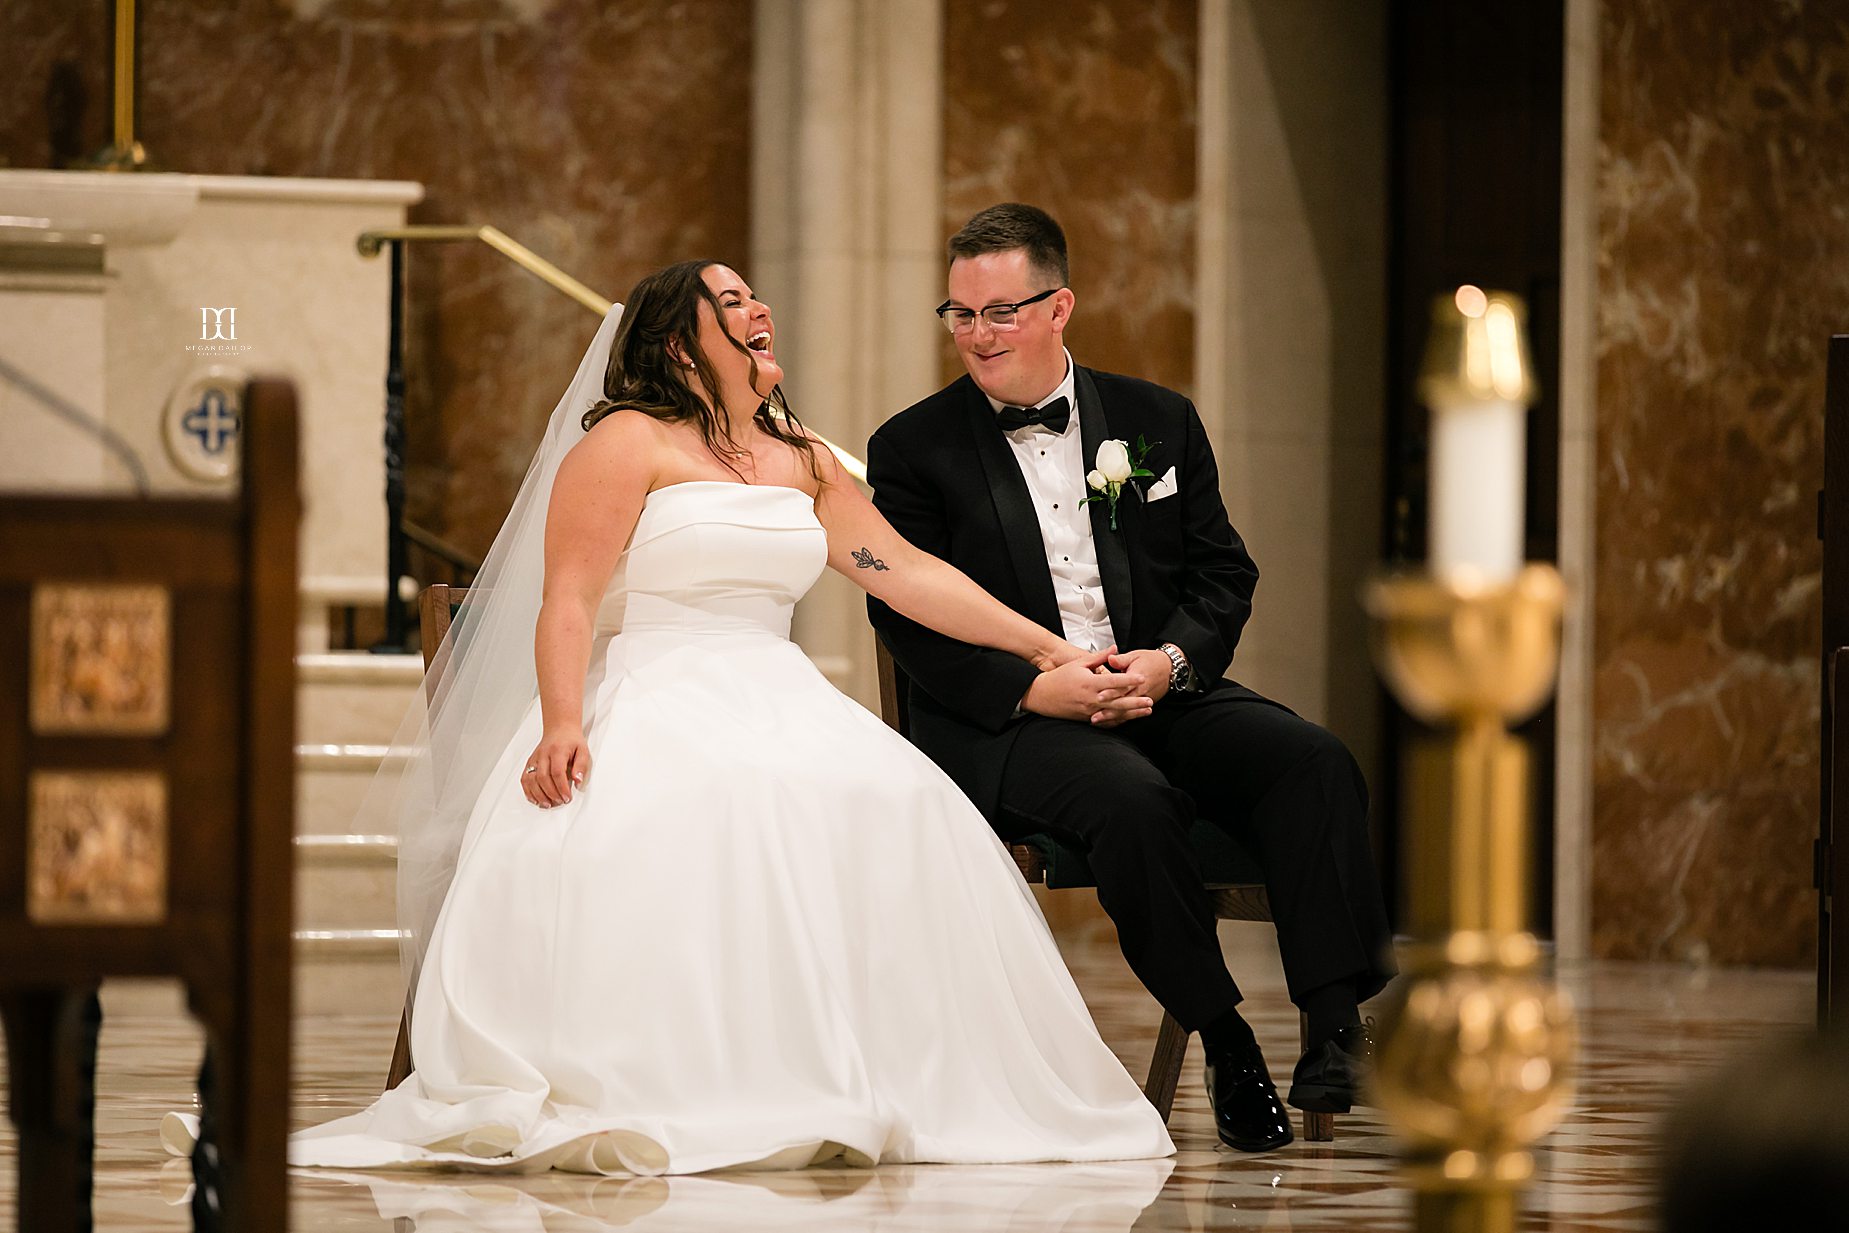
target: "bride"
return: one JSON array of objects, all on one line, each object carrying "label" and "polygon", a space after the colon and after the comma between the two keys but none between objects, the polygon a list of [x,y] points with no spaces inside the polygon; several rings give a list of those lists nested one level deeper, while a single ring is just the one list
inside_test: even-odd
[{"label": "bride", "polygon": [[365,1111],[296,1134],[292,1164],[348,1168],[425,1166],[650,1174],[817,1163],[1078,1161],[1165,1156],[1174,1150],[1161,1120],[1100,1038],[1025,885],[984,820],[937,767],[827,682],[788,637],[792,610],[826,563],[896,609],[959,640],[1004,649],[1048,669],[1081,653],[904,541],[782,404],[771,314],[733,270],[712,262],[684,262],[645,278],[600,328],[466,607],[433,668],[433,700],[408,742],[420,750],[390,803],[402,829],[401,914],[414,935],[413,1074]]}]

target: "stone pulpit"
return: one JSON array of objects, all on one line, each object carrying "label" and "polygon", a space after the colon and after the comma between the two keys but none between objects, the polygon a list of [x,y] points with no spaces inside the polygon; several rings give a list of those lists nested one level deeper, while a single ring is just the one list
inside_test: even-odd
[{"label": "stone pulpit", "polygon": [[402,225],[423,186],[408,182],[0,169],[0,491],[89,492],[140,488],[167,495],[228,493],[236,487],[243,383],[255,372],[288,374],[301,392],[303,514],[300,559],[304,594],[383,594],[386,545],[382,424],[388,329],[389,266],[360,256],[354,241],[366,229]]}]

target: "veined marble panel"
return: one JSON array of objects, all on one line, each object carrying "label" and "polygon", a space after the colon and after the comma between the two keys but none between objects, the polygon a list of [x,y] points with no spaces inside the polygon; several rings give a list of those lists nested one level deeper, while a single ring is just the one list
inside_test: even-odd
[{"label": "veined marble panel", "polygon": [[1593,781],[1593,949],[1606,957],[1702,957],[1731,963],[1802,964],[1813,955],[1816,909],[1809,868],[1817,798],[1819,571],[1813,492],[1822,484],[1824,351],[1828,335],[1849,328],[1849,127],[1849,10],[1838,4],[1691,5],[1660,0],[1604,0],[1601,31]]},{"label": "veined marble panel", "polygon": [[[992,0],[945,5],[945,239],[977,211],[996,202],[1019,200],[1050,210],[1067,232],[1077,309],[1067,340],[1077,363],[1134,375],[1185,391],[1193,387],[1198,18],[1195,0]],[[946,380],[963,373],[947,335],[942,343]]]}]

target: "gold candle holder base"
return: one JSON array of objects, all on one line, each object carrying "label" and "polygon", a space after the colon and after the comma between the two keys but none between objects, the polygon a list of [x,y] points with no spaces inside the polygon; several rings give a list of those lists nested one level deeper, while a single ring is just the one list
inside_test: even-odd
[{"label": "gold candle holder base", "polygon": [[1576,1037],[1569,1003],[1540,973],[1541,948],[1527,931],[1526,751],[1506,730],[1546,701],[1557,665],[1564,587],[1556,570],[1531,565],[1508,584],[1486,584],[1414,573],[1383,577],[1369,585],[1364,602],[1374,620],[1376,661],[1397,698],[1417,717],[1448,729],[1447,737],[1414,754],[1408,801],[1412,823],[1410,930],[1417,940],[1405,956],[1407,971],[1385,1013],[1373,1097],[1403,1137],[1417,1229],[1424,1233],[1514,1233],[1518,1196],[1534,1174],[1531,1145],[1557,1123],[1571,1094],[1570,1064]]},{"label": "gold candle holder base", "polygon": [[1386,1010],[1373,1094],[1404,1140],[1408,1180],[1417,1194],[1415,1227],[1425,1233],[1513,1233],[1516,1198],[1534,1175],[1531,1145],[1556,1125],[1571,1094],[1570,1066],[1576,1039],[1570,1004],[1539,973],[1540,950],[1532,935],[1459,932],[1440,943],[1414,947],[1399,994]]}]

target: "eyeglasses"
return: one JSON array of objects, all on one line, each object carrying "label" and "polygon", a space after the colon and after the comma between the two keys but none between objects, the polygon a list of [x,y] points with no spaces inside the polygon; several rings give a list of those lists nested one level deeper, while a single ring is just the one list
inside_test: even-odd
[{"label": "eyeglasses", "polygon": [[1047,299],[1063,288],[1055,287],[1018,302],[987,305],[979,311],[954,305],[948,300],[934,311],[952,334],[959,334],[972,329],[979,315],[993,330],[1002,331],[1016,329],[1018,311],[1022,308]]}]

